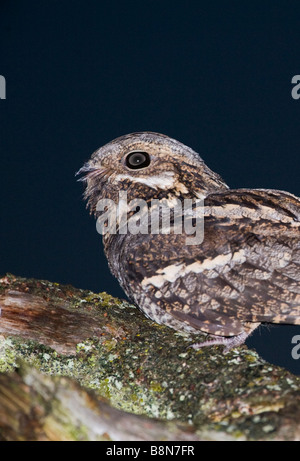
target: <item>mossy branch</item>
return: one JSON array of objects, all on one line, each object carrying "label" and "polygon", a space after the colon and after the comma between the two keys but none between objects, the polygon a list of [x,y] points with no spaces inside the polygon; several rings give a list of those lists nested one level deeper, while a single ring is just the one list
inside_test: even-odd
[{"label": "mossy branch", "polygon": [[221,347],[210,347],[197,352],[187,346],[196,340],[149,321],[133,306],[104,293],[97,294],[50,282],[19,278],[8,274],[0,280],[0,414],[0,437],[4,440],[93,440],[97,439],[126,440],[300,440],[300,379],[285,370],[266,363],[254,352],[243,346],[223,355]]}]

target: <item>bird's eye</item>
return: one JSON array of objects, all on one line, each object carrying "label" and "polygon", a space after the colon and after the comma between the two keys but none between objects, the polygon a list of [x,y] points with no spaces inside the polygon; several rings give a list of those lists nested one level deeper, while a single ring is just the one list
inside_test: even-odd
[{"label": "bird's eye", "polygon": [[150,163],[150,157],[148,153],[139,151],[135,151],[128,154],[126,158],[126,166],[131,169],[139,169],[147,167]]}]

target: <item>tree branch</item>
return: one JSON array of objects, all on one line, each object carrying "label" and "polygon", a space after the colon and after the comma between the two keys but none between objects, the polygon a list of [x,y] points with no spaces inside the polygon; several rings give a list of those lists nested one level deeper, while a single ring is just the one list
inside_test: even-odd
[{"label": "tree branch", "polygon": [[[133,306],[104,293],[97,294],[49,282],[15,277],[9,274],[0,280],[0,372],[0,433],[3,440],[91,440],[108,438],[114,440],[205,440],[209,439],[252,440],[300,440],[300,409],[299,378],[284,370],[266,363],[254,352],[243,346],[223,355],[221,347],[212,347],[197,351],[187,348],[195,339],[149,321]],[[23,365],[18,369],[20,360]]]}]

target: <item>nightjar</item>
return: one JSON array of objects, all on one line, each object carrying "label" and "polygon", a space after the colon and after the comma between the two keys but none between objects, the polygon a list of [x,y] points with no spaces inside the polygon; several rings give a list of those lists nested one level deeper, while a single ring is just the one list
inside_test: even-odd
[{"label": "nightjar", "polygon": [[[204,239],[199,244],[187,244],[187,236],[183,226],[182,232],[129,232],[121,232],[120,220],[123,213],[116,214],[116,232],[103,233],[103,242],[110,269],[130,299],[152,320],[176,329],[196,333],[204,332],[211,335],[211,339],[192,346],[196,348],[213,344],[223,344],[226,350],[243,343],[249,334],[261,323],[300,324],[300,199],[287,192],[265,189],[230,189],[220,176],[209,169],[197,153],[181,143],[164,135],[150,132],[141,132],[126,135],[118,138],[97,150],[79,172],[86,183],[85,195],[91,212],[98,218],[102,215],[97,205],[102,198],[118,203],[121,190],[126,192],[129,201],[142,198],[150,208],[164,201],[169,204],[203,199]],[[183,206],[181,219],[185,219],[185,210]],[[132,208],[128,217],[135,215]]]}]

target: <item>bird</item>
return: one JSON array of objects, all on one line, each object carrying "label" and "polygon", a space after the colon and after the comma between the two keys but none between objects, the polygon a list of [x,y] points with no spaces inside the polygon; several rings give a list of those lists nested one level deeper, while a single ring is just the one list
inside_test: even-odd
[{"label": "bird", "polygon": [[[151,320],[182,332],[208,335],[205,340],[192,345],[194,349],[215,345],[224,345],[224,354],[243,343],[260,324],[300,324],[300,199],[291,193],[278,190],[245,188],[231,189],[219,175],[211,170],[197,152],[180,142],[163,134],[151,132],[136,132],[119,137],[98,149],[77,173],[85,185],[84,198],[91,213],[99,220],[108,206],[99,211],[98,202],[104,199],[106,204],[119,202],[120,192],[126,193],[127,201],[143,200],[150,209],[163,202],[169,203],[202,202],[203,238],[201,243],[187,244],[187,232],[150,232],[122,232],[121,220],[122,212],[117,215],[116,231],[102,234],[104,250],[111,272],[117,279],[129,299]],[[197,213],[193,208],[189,218],[195,220]],[[182,206],[181,220],[188,218]],[[135,215],[136,210],[129,209],[129,219]]]}]

